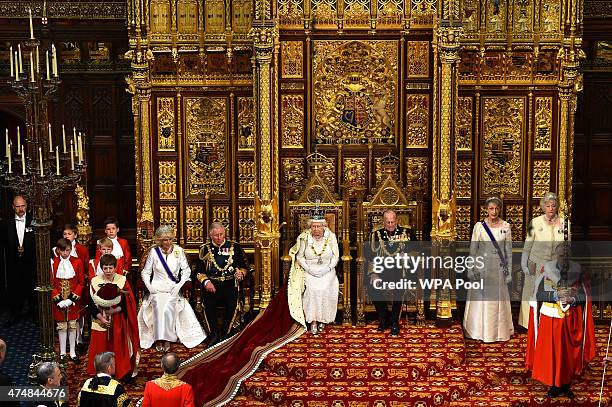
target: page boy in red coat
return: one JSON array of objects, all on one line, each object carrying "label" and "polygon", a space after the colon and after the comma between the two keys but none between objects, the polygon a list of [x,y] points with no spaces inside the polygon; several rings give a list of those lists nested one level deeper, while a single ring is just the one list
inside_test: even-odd
[{"label": "page boy in red coat", "polygon": [[79,304],[85,282],[84,274],[81,261],[76,258],[71,256],[72,244],[69,240],[63,238],[58,240],[57,245],[57,249],[59,256],[53,259],[52,274],[52,299],[54,303],[53,312],[54,319],[57,324],[58,333],[60,345],[60,357],[64,358],[67,356],[66,351],[66,339],[68,338],[70,346],[70,356],[73,361],[77,361],[76,350],[77,320],[80,315]]},{"label": "page boy in red coat", "polygon": [[128,241],[118,236],[120,230],[117,218],[113,217],[108,217],[104,222],[105,231],[106,237],[110,239],[113,244],[112,254],[119,260],[123,258],[123,269],[126,275],[128,274],[131,267],[132,258],[129,246]]},{"label": "page boy in red coat", "polygon": [[[105,237],[99,240],[95,258],[89,261],[88,270],[88,276],[90,281],[96,276],[101,276],[103,273],[102,268],[100,264],[100,259],[102,255],[108,254],[112,254],[113,243],[110,239]],[[117,259],[117,264],[115,270],[116,274],[123,275],[123,263],[124,257]]]}]

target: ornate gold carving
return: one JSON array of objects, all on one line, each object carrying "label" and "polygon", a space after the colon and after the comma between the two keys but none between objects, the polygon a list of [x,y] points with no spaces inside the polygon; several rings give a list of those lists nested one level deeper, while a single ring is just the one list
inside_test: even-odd
[{"label": "ornate gold carving", "polygon": [[408,57],[407,68],[407,78],[429,78],[429,41],[407,41],[407,48]]},{"label": "ornate gold carving", "polygon": [[412,201],[421,201],[428,193],[428,167],[429,159],[425,157],[408,157],[406,160],[407,196]]},{"label": "ornate gold carving", "polygon": [[402,25],[404,4],[404,0],[378,0],[378,10],[376,24],[377,29],[401,29]]},{"label": "ornate gold carving", "polygon": [[170,23],[171,19],[170,6],[170,2],[163,0],[151,0],[150,4],[151,14],[151,32],[154,34],[161,34],[170,33]]},{"label": "ornate gold carving", "polygon": [[434,17],[437,13],[436,6],[438,2],[437,0],[406,0],[410,9],[410,18],[406,19],[407,28],[432,28]]},{"label": "ornate gold carving", "polygon": [[486,2],[486,28],[489,33],[500,33],[506,31],[506,20],[507,0],[497,0],[495,1],[490,1]]},{"label": "ornate gold carving", "polygon": [[227,102],[226,98],[201,97],[185,98],[186,109],[185,114],[186,120],[185,133],[187,141],[187,151],[189,160],[187,165],[188,193],[192,195],[204,194],[205,190],[210,193],[227,194],[226,169],[226,140]]},{"label": "ornate gold carving", "polygon": [[479,0],[464,0],[462,4],[463,8],[462,16],[463,18],[463,27],[465,32],[477,31],[479,27],[479,20],[480,4]]},{"label": "ornate gold carving", "polygon": [[197,12],[197,2],[189,0],[177,0],[178,16],[178,33],[189,34],[197,33],[198,29]]},{"label": "ornate gold carving", "polygon": [[238,132],[239,136],[238,145],[239,150],[248,150],[254,148],[254,141],[255,135],[254,128],[255,116],[254,118],[253,97],[238,97],[237,103],[238,105]]},{"label": "ornate gold carving", "polygon": [[158,161],[159,171],[159,199],[177,199],[176,190],[176,183],[177,179],[176,174],[176,163],[173,161]]},{"label": "ornate gold carving", "polygon": [[370,5],[369,1],[363,2],[363,3],[357,0],[344,0],[344,4],[345,6],[343,15],[344,19],[344,28],[353,29],[365,28],[366,29],[370,28]]},{"label": "ornate gold carving", "polygon": [[282,78],[303,78],[303,41],[286,41],[281,43],[282,57]]},{"label": "ornate gold carving", "polygon": [[396,181],[399,181],[398,172],[399,168],[395,167],[396,168],[384,168],[383,161],[384,157],[375,157],[376,181],[376,185],[378,188],[387,177],[387,174],[391,174],[393,179]]},{"label": "ornate gold carving", "polygon": [[240,242],[245,243],[250,243],[254,241],[255,223],[255,212],[254,205],[239,205],[238,209],[239,211],[239,222],[238,220],[239,228],[239,238]]},{"label": "ornate gold carving", "polygon": [[224,205],[212,205],[212,221],[221,223],[224,227],[228,236],[231,235],[231,230],[229,226],[230,224],[230,207],[226,204]]},{"label": "ornate gold carving", "polygon": [[314,41],[315,55],[313,62],[314,80],[313,86],[314,92],[315,138],[319,144],[351,143],[362,143],[367,142],[382,143],[395,142],[395,129],[398,43],[394,41]]},{"label": "ornate gold carving", "polygon": [[157,99],[157,128],[158,150],[161,151],[175,151],[175,119],[174,98],[170,97],[161,97]]},{"label": "ornate gold carving", "polygon": [[472,174],[472,164],[471,160],[458,160],[456,170],[456,194],[457,198],[471,198]]},{"label": "ornate gold carving", "polygon": [[250,161],[238,161],[238,198],[254,198],[255,194],[255,181],[254,166],[254,162]]},{"label": "ornate gold carving", "polygon": [[172,226],[175,231],[177,230],[177,207],[174,205],[160,205],[159,209],[160,211],[160,225],[167,225]]},{"label": "ornate gold carving", "polygon": [[205,25],[207,33],[223,33],[225,29],[225,0],[208,0],[204,2],[205,10]]},{"label": "ornate gold carving", "polygon": [[519,39],[530,38],[526,36],[525,37],[525,33],[531,33],[533,30],[533,5],[530,0],[519,0],[514,2],[513,7],[513,33],[515,38]]},{"label": "ornate gold carving", "polygon": [[505,215],[505,219],[511,226],[511,230],[513,239],[518,241],[523,239],[524,211],[524,205],[506,205]]},{"label": "ornate gold carving", "polygon": [[277,15],[279,19],[279,27],[284,29],[297,28],[304,28],[304,18],[303,1],[299,0],[278,0],[277,3],[278,10]]},{"label": "ornate gold carving", "polygon": [[540,19],[540,31],[543,33],[544,37],[549,37],[550,33],[555,33],[559,31],[561,27],[560,14],[561,2],[554,0],[543,0],[541,6],[542,9]]},{"label": "ornate gold carving", "polygon": [[543,212],[540,205],[538,204],[532,206],[531,215],[532,218],[534,218],[543,214]]},{"label": "ornate gold carving", "polygon": [[550,189],[550,174],[551,176],[550,168],[551,160],[534,160],[533,165],[533,184],[532,197],[541,197],[545,195]]},{"label": "ornate gold carving", "polygon": [[471,238],[471,205],[458,205],[457,208],[456,231],[457,235],[457,239],[461,241],[469,241]]},{"label": "ornate gold carving", "polygon": [[293,187],[293,192],[297,193],[305,178],[305,173],[304,160],[301,158],[282,158],[283,183],[287,186]]},{"label": "ornate gold carving", "polygon": [[535,150],[546,151],[550,151],[551,149],[552,121],[553,97],[537,97],[535,104],[536,108],[535,119],[536,128],[534,136],[534,146]]},{"label": "ornate gold carving", "polygon": [[315,28],[320,29],[334,29],[338,28],[337,21],[336,0],[316,0],[312,2],[312,6],[314,21]]},{"label": "ornate gold carving", "polygon": [[204,221],[203,205],[186,205],[185,209],[186,211],[186,242],[191,243],[202,244],[207,236],[204,236],[204,229],[203,225]]},{"label": "ornate gold carving", "polygon": [[84,188],[78,183],[75,189],[75,193],[77,200],[77,210],[76,214],[77,222],[77,230],[78,240],[80,244],[88,245],[92,236],[92,229],[89,223],[89,198]]},{"label": "ornate gold carving", "polygon": [[521,97],[483,97],[483,142],[481,186],[482,194],[486,196],[503,193],[507,196],[522,197],[522,157],[525,116],[525,99]]},{"label": "ornate gold carving", "polygon": [[233,11],[233,15],[232,28],[234,32],[239,33],[248,33],[251,28],[252,24],[253,16],[253,0],[232,0],[231,3]]},{"label": "ornate gold carving", "polygon": [[303,148],[304,132],[304,114],[303,110],[304,106],[304,99],[303,95],[281,95],[281,107],[282,147],[287,148]]},{"label": "ornate gold carving", "polygon": [[344,158],[344,183],[351,188],[358,187],[366,185],[366,158]]},{"label": "ornate gold carving", "polygon": [[0,2],[0,14],[5,18],[11,19],[16,18],[28,18],[28,9],[31,8],[33,17],[44,15],[49,19],[73,20],[120,20],[125,21],[127,13],[127,2],[104,1],[96,2],[50,1],[46,2],[16,1]]},{"label": "ornate gold carving", "polygon": [[458,101],[458,110],[457,114],[458,118],[458,122],[455,127],[456,131],[455,135],[457,148],[458,150],[469,151],[472,149],[472,137],[473,139],[472,122],[473,116],[472,111],[473,97],[460,97]]},{"label": "ornate gold carving", "polygon": [[406,139],[406,148],[427,148],[429,139],[429,95],[425,94],[421,94],[417,95],[407,95],[406,102]]}]

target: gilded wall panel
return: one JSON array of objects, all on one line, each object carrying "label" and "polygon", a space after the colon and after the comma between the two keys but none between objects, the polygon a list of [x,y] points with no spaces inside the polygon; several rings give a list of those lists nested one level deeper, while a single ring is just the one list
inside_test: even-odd
[{"label": "gilded wall panel", "polygon": [[551,151],[552,121],[553,97],[537,97],[535,100],[536,113],[535,111],[535,122],[536,128],[534,136],[534,148],[538,151]]},{"label": "gilded wall panel", "polygon": [[175,111],[174,98],[170,97],[161,97],[157,99],[157,129],[158,151],[175,151]]},{"label": "gilded wall panel", "polygon": [[336,191],[335,186],[337,170],[336,169],[337,162],[336,158],[332,158],[328,157],[328,164],[326,164],[319,169],[320,174],[322,179],[326,182],[331,191]]},{"label": "gilded wall panel", "polygon": [[337,22],[337,8],[336,0],[311,0],[311,5],[313,17],[315,28],[320,29],[334,29],[338,27]]},{"label": "gilded wall panel", "polygon": [[429,178],[428,180],[429,168],[429,159],[426,157],[408,157],[406,160],[406,175],[407,183],[406,183],[408,194],[408,199],[413,200],[421,200],[428,194]]},{"label": "gilded wall panel", "polygon": [[456,133],[455,137],[458,150],[469,151],[472,149],[473,128],[473,97],[460,97],[458,100],[458,110],[457,114],[458,118],[458,122],[455,127]]},{"label": "gilded wall panel", "polygon": [[203,205],[188,205],[185,207],[186,213],[185,219],[186,227],[186,243],[193,243],[202,244],[205,238],[204,233],[204,220]]},{"label": "gilded wall panel", "polygon": [[513,240],[519,241],[523,239],[524,213],[524,205],[507,205],[505,212],[505,219],[511,226],[511,231]]},{"label": "gilded wall panel", "polygon": [[150,3],[150,22],[151,32],[154,34],[163,34],[170,33],[171,22],[170,3],[166,0],[152,0]]},{"label": "gilded wall panel", "polygon": [[483,97],[483,135],[481,160],[482,158],[481,192],[483,196],[497,195],[503,192],[507,196],[522,197],[523,193],[522,170],[523,172],[522,159],[523,142],[525,131],[525,99],[521,97]]},{"label": "gilded wall panel", "polygon": [[284,185],[297,187],[302,184],[306,176],[304,162],[303,158],[282,158],[281,161],[282,168],[283,180]]},{"label": "gilded wall panel", "polygon": [[407,65],[407,78],[429,78],[429,41],[407,41],[407,52],[408,56]]},{"label": "gilded wall panel", "polygon": [[255,137],[254,128],[254,104],[253,97],[237,97],[238,113],[238,131],[239,135],[238,146],[239,150],[250,150],[254,148],[254,141]]},{"label": "gilded wall panel", "polygon": [[490,32],[489,36],[492,36],[491,33],[500,33],[505,32],[506,28],[507,4],[507,0],[498,0],[494,1],[486,1],[486,26],[487,32]]},{"label": "gilded wall panel", "polygon": [[282,146],[284,148],[302,148],[304,141],[304,99],[303,95],[290,94],[292,95],[281,95],[281,118]]},{"label": "gilded wall panel", "polygon": [[176,163],[173,161],[158,161],[159,173],[159,198],[163,200],[164,199],[177,199],[176,188],[176,183],[177,179],[176,174]]},{"label": "gilded wall panel", "polygon": [[192,34],[197,33],[198,29],[197,9],[198,3],[192,0],[178,0],[177,4],[178,14],[178,32],[184,34]]},{"label": "gilded wall panel", "polygon": [[198,97],[196,98],[185,98],[186,135],[188,154],[187,174],[189,195],[202,195],[207,191],[212,194],[228,194],[226,178],[226,158],[227,110],[227,98]]},{"label": "gilded wall panel", "polygon": [[395,143],[395,132],[396,110],[398,41],[324,41],[314,41],[313,82],[315,126],[314,134],[318,144],[350,143],[355,144],[372,143]]},{"label": "gilded wall panel", "polygon": [[543,212],[540,205],[538,204],[534,205],[532,205],[531,216],[532,219],[543,214]]},{"label": "gilded wall panel", "polygon": [[465,32],[471,32],[478,31],[479,27],[479,22],[480,0],[464,0],[462,4],[463,10],[462,8],[463,26]]},{"label": "gilded wall panel", "polygon": [[487,209],[484,205],[484,202],[483,205],[480,206],[480,219],[483,219],[487,217],[488,216]]},{"label": "gilded wall panel", "polygon": [[[383,161],[382,161],[384,157],[376,157],[375,159],[376,179],[375,179],[377,188],[379,186],[380,186],[385,179],[386,175],[385,170],[383,166]],[[397,182],[399,179],[398,174],[399,168],[393,168],[393,177]]]},{"label": "gilded wall panel", "polygon": [[469,241],[471,238],[471,205],[457,205],[456,227],[457,239],[461,241]]},{"label": "gilded wall panel", "polygon": [[279,27],[287,29],[292,28],[303,28],[304,24],[303,20],[304,18],[304,8],[302,0],[277,0],[277,14],[279,21]]},{"label": "gilded wall panel", "polygon": [[370,28],[370,2],[367,0],[344,0],[344,11],[343,15],[344,19],[343,26],[348,29],[366,29]]},{"label": "gilded wall panel", "polygon": [[238,219],[239,229],[239,238],[240,242],[245,243],[249,243],[254,242],[255,222],[255,212],[254,205],[239,205],[239,215]]},{"label": "gilded wall panel", "polygon": [[437,13],[436,7],[438,2],[437,0],[406,0],[410,2],[410,18],[406,20],[410,28],[431,28],[433,24],[433,20]]},{"label": "gilded wall panel", "polygon": [[232,30],[237,33],[248,33],[251,28],[252,24],[253,16],[253,0],[232,0],[231,2],[233,13]]},{"label": "gilded wall panel", "polygon": [[254,162],[250,161],[238,161],[238,198],[254,198],[255,187]]},{"label": "gilded wall panel", "polygon": [[205,8],[205,29],[207,33],[223,33],[225,30],[225,0],[208,0],[204,2]]},{"label": "gilded wall panel", "polygon": [[282,78],[303,78],[303,41],[285,41],[281,43],[282,67]]},{"label": "gilded wall panel", "polygon": [[513,22],[512,27],[515,38],[526,38],[524,34],[533,32],[533,9],[534,5],[532,1],[528,0],[515,0],[513,3]]},{"label": "gilded wall panel", "polygon": [[455,190],[457,198],[471,198],[472,174],[472,164],[471,160],[457,160],[456,177],[456,183]]},{"label": "gilded wall panel", "polygon": [[561,25],[560,16],[561,2],[557,0],[543,0],[541,6],[540,26],[540,30],[545,38],[554,38],[558,33],[560,29]]},{"label": "gilded wall panel", "polygon": [[412,95],[407,95],[406,102],[406,148],[427,148],[429,139],[429,95],[425,94],[414,94]]},{"label": "gilded wall panel", "polygon": [[366,183],[366,158],[344,158],[344,167],[343,171],[344,177],[344,183],[352,188],[357,187],[363,187]]},{"label": "gilded wall panel", "polygon": [[221,223],[224,227],[229,238],[231,238],[230,219],[230,207],[226,204],[224,205],[212,205],[212,221]]},{"label": "gilded wall panel", "polygon": [[160,225],[165,225],[172,226],[175,231],[177,230],[177,221],[178,217],[177,212],[177,207],[173,205],[160,205]]},{"label": "gilded wall panel", "polygon": [[377,29],[402,29],[403,11],[405,6],[405,2],[410,0],[378,0],[377,25]]},{"label": "gilded wall panel", "polygon": [[532,180],[533,184],[532,197],[543,197],[550,189],[550,184],[551,172],[550,170],[551,164],[550,160],[534,160],[533,165]]}]

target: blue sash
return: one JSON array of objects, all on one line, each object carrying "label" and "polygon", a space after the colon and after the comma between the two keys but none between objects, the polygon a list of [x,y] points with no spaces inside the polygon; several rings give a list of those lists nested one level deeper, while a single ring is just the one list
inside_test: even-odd
[{"label": "blue sash", "polygon": [[180,271],[179,274],[179,279],[176,278],[170,270],[159,248],[160,247],[155,247],[155,250],[168,276],[174,283],[178,283],[180,278]]},{"label": "blue sash", "polygon": [[507,256],[505,246],[504,244],[503,255],[502,257],[501,253],[502,255],[502,250],[501,250],[499,245],[491,231],[485,221],[480,222],[488,235],[495,248],[500,256],[501,261],[502,263],[503,271],[505,276],[508,276],[509,272],[508,268],[508,264],[506,256]]}]

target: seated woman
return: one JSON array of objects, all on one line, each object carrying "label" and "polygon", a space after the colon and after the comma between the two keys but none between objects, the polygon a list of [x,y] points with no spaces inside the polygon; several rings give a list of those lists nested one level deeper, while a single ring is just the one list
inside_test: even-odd
[{"label": "seated woman", "polygon": [[140,335],[140,344],[142,348],[147,349],[157,342],[156,349],[166,351],[170,350],[170,342],[180,342],[189,348],[195,347],[205,339],[205,335],[188,301],[181,295],[180,291],[184,284],[190,280],[191,271],[183,249],[177,245],[173,244],[174,232],[172,227],[163,225],[158,228],[155,233],[156,246],[151,249],[141,274],[144,283],[149,292],[143,300],[138,315],[138,323]]},{"label": "seated woman", "polygon": [[92,277],[90,285],[90,301],[88,309],[92,318],[89,354],[88,372],[91,376],[96,373],[94,362],[95,356],[100,353],[109,351],[115,353],[116,367],[115,376],[120,379],[129,375],[135,375],[137,366],[137,355],[139,351],[139,344],[138,331],[136,323],[136,303],[130,286],[125,276],[116,273],[117,259],[111,254],[104,254],[100,259],[100,264],[103,274]]},{"label": "seated woman", "polygon": [[334,322],[336,317],[339,288],[339,284],[335,268],[339,259],[339,250],[336,235],[327,228],[327,223],[321,210],[315,210],[308,223],[309,229],[299,235],[295,246],[297,251],[293,268],[296,261],[304,271],[304,281],[305,289],[302,299],[302,303],[306,322],[310,324],[312,334],[316,335],[324,329],[325,324]]}]

